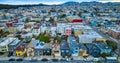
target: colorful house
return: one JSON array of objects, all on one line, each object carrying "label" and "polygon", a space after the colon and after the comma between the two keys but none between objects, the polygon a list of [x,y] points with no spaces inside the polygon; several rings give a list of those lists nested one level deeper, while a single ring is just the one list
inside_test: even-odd
[{"label": "colorful house", "polygon": [[22,44],[21,44],[17,47],[15,51],[15,55],[19,57],[24,56],[28,56],[24,54],[26,54],[25,49],[27,45],[27,44],[22,42]]},{"label": "colorful house", "polygon": [[66,32],[65,32],[67,36],[68,34],[68,36],[72,34],[72,32],[71,28],[66,28]]},{"label": "colorful house", "polygon": [[70,47],[70,49],[72,56],[78,56],[79,54],[79,47],[78,43],[75,38],[74,36],[69,36],[67,39],[67,41]]},{"label": "colorful house", "polygon": [[71,55],[71,53],[69,45],[65,40],[62,40],[60,44],[60,52],[61,56],[67,56]]}]

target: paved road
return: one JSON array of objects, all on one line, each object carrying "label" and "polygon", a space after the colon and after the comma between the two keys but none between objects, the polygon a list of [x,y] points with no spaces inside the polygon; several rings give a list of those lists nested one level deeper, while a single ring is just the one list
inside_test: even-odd
[{"label": "paved road", "polygon": [[0,63],[96,63],[94,62],[88,62],[80,61],[76,61],[64,62],[59,62],[61,61],[55,62],[49,61],[45,62],[41,61],[34,62],[26,61],[2,61],[4,60],[0,61]]}]

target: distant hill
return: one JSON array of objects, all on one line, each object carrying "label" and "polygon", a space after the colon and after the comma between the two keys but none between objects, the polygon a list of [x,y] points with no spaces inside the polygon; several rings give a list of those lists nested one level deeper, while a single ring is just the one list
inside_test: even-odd
[{"label": "distant hill", "polygon": [[70,2],[66,2],[61,5],[72,5],[81,4],[79,2],[69,1]]},{"label": "distant hill", "polygon": [[101,4],[101,2],[92,1],[90,2],[82,2],[79,4]]},{"label": "distant hill", "polygon": [[48,6],[48,5],[40,3],[40,4],[27,5],[14,5],[4,4],[0,4],[0,9],[6,9],[15,8],[22,7],[26,7],[39,6]]},{"label": "distant hill", "polygon": [[40,6],[55,6],[66,5],[70,6],[68,5],[76,5],[81,4],[82,5],[95,4],[101,4],[114,5],[118,5],[116,6],[120,5],[120,2],[113,2],[103,3],[94,1],[90,2],[84,2],[78,3],[80,2],[68,1],[70,2],[66,2],[62,4],[56,5],[49,5],[41,3],[39,4],[25,5],[14,5],[4,4],[0,4],[0,9],[7,9],[14,8],[23,7],[27,7]]}]

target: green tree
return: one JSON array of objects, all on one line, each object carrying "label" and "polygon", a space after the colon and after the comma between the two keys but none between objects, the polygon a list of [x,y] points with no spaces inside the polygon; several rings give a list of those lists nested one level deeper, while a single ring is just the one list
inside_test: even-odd
[{"label": "green tree", "polygon": [[40,35],[36,38],[39,39],[41,41],[43,41],[49,43],[50,41],[50,36],[46,36],[43,34]]},{"label": "green tree", "polygon": [[96,63],[103,63],[101,61],[97,61]]},{"label": "green tree", "polygon": [[52,23],[54,23],[54,18],[50,17],[50,20],[48,20]]},{"label": "green tree", "polygon": [[89,56],[84,55],[83,58],[87,58]]},{"label": "green tree", "polygon": [[112,49],[113,51],[117,49],[117,45],[114,41],[110,40],[106,40],[107,45],[111,47],[112,47]]},{"label": "green tree", "polygon": [[61,18],[65,18],[66,16],[66,14],[63,14],[59,17]]},{"label": "green tree", "polygon": [[104,58],[112,55],[108,54],[109,53],[103,53],[102,52],[101,57],[105,57]]},{"label": "green tree", "polygon": [[78,15],[80,17],[82,17],[82,13],[80,11]]}]

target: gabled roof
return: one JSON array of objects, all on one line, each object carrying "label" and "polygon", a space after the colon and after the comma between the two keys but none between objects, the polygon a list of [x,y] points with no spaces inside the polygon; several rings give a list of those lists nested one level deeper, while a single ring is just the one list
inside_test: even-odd
[{"label": "gabled roof", "polygon": [[78,47],[78,44],[75,38],[76,37],[70,36],[68,38],[68,42],[71,48],[76,47]]},{"label": "gabled roof", "polygon": [[69,49],[69,44],[64,40],[62,40],[60,44],[60,49]]},{"label": "gabled roof", "polygon": [[71,22],[74,23],[82,23],[84,21],[81,19],[75,19]]}]

